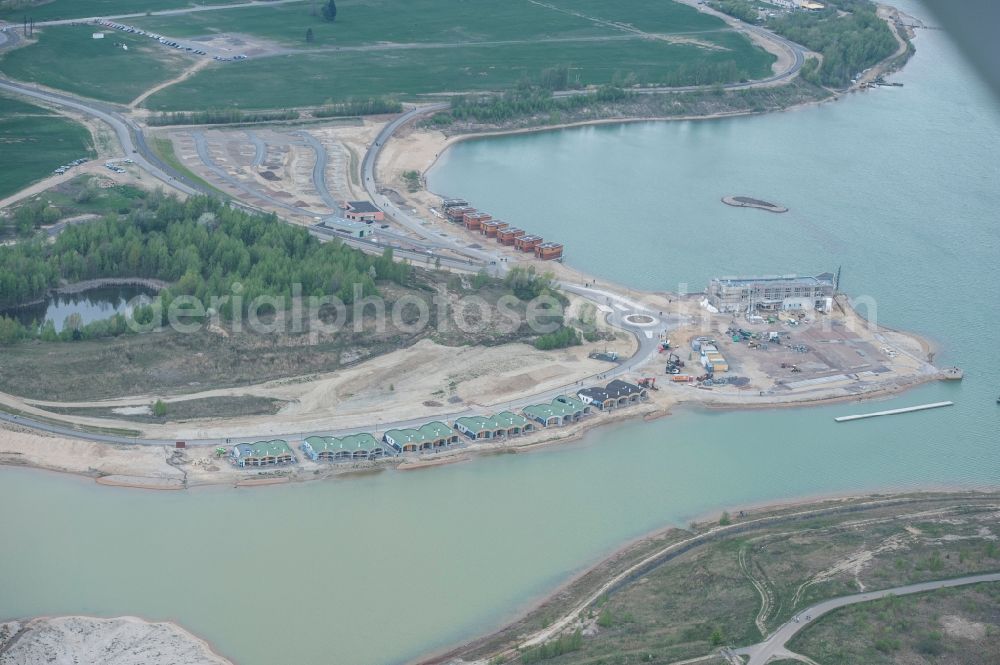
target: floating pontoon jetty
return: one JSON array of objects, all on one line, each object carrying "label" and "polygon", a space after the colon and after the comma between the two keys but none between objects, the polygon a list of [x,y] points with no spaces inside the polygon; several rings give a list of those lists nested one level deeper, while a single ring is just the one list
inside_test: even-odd
[{"label": "floating pontoon jetty", "polygon": [[843,422],[881,416],[894,415],[919,411],[949,406],[955,404],[951,401],[940,402],[896,409],[863,414],[843,416],[834,418],[836,422]]},{"label": "floating pontoon jetty", "polygon": [[750,197],[742,196],[726,196],[721,199],[723,203],[735,207],[754,208],[776,213],[783,213],[789,211],[786,207],[773,203]]}]

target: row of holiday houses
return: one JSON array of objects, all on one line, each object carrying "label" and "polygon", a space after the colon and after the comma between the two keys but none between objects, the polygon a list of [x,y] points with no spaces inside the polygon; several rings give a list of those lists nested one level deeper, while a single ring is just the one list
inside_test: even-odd
[{"label": "row of holiday houses", "polygon": [[[470,442],[512,439],[545,428],[566,426],[577,422],[595,411],[606,411],[626,407],[648,399],[647,389],[621,380],[614,380],[603,387],[581,389],[575,396],[561,395],[548,402],[526,406],[519,414],[507,410],[490,416],[466,416],[455,419],[451,427],[443,421],[433,421],[416,428],[389,429],[379,439],[369,433],[350,434],[342,437],[326,436],[311,436],[303,439],[299,448],[308,460],[334,462],[373,461],[384,457],[440,451]],[[240,468],[266,467],[292,464],[298,461],[286,440],[266,440],[252,443],[236,443],[231,452],[231,461]]]}]

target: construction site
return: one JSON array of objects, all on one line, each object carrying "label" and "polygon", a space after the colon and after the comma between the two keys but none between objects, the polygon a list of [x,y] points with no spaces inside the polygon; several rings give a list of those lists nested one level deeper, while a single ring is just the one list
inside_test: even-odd
[{"label": "construction site", "polygon": [[[690,399],[721,402],[766,401],[774,402],[832,399],[890,391],[930,379],[960,377],[948,371],[943,372],[930,363],[933,351],[924,340],[872,325],[854,312],[845,296],[831,298],[831,312],[776,311],[764,317],[757,313],[742,316],[709,311],[703,308],[699,329],[675,331],[670,341],[660,344],[661,365],[674,394],[679,390]],[[698,388],[697,394],[687,388]]]},{"label": "construction site", "polygon": [[174,151],[181,164],[220,191],[247,204],[304,224],[314,223],[316,218],[342,209],[345,201],[365,198],[365,193],[356,173],[359,157],[374,134],[374,128],[354,120],[307,127],[283,127],[279,125],[264,128],[230,129],[182,128],[164,133],[172,141]]}]

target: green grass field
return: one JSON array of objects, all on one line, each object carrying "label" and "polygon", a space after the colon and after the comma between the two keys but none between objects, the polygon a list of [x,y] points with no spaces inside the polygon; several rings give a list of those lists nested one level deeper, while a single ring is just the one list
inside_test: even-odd
[{"label": "green grass field", "polygon": [[[151,96],[145,105],[153,110],[164,111],[235,106],[248,109],[305,106],[359,96],[395,95],[403,97],[432,93],[506,89],[525,77],[537,77],[543,68],[568,64],[571,78],[585,84],[606,84],[633,74],[640,83],[652,84],[698,83],[685,77],[702,66],[723,66],[737,62],[731,52],[639,39],[623,41],[589,43],[527,44],[512,46],[465,46],[453,48],[354,52],[271,57],[209,68],[179,84]],[[735,80],[760,76],[770,68],[770,56],[747,49],[741,68],[730,77]]]},{"label": "green grass field", "polygon": [[4,157],[0,161],[0,199],[5,197],[50,174],[53,169],[67,162],[80,157],[92,157],[94,153],[89,132],[82,126],[42,108],[0,94],[0,153]]},{"label": "green grass field", "polygon": [[135,19],[128,23],[148,30],[176,37],[189,37],[226,32],[249,34],[304,49],[311,47],[305,43],[306,29],[313,28],[315,42],[310,46],[353,46],[383,42],[404,43],[456,43],[504,40],[528,40],[543,37],[598,36],[608,34],[609,29],[586,19],[541,7],[524,0],[501,3],[446,0],[344,0],[338,3],[338,19],[334,24],[311,14],[312,1],[307,0],[298,3]]},{"label": "green grass field", "polygon": [[136,13],[174,9],[206,4],[223,5],[246,0],[209,0],[205,2],[195,2],[191,0],[0,0],[0,19],[21,23],[25,16],[37,22],[41,21]]},{"label": "green grass field", "polygon": [[[128,103],[146,90],[159,82],[176,76],[194,61],[192,57],[173,52],[147,38],[115,32],[108,33],[104,39],[94,40],[91,36],[94,31],[91,26],[56,26],[38,32],[38,43],[11,51],[0,62],[0,71],[11,78],[39,83],[87,97],[119,103]],[[121,43],[128,46],[127,51],[120,47]]]},{"label": "green grass field", "polygon": [[[130,19],[128,23],[172,37],[181,38],[235,32],[284,50],[280,55],[255,56],[251,44],[247,62],[212,63],[193,77],[149,97],[145,106],[158,111],[197,110],[231,107],[253,109],[307,106],[354,97],[393,96],[410,99],[429,93],[503,90],[526,78],[536,78],[546,67],[567,66],[570,82],[586,85],[619,82],[674,86],[734,81],[768,76],[774,58],[718,19],[672,1],[621,0],[613,4],[590,0],[510,0],[501,4],[484,0],[341,0],[335,24],[313,15],[314,1],[277,4]],[[91,40],[89,27],[47,27],[38,44],[11,52],[0,64],[5,74],[109,101],[128,103],[146,89],[174,76],[193,60],[142,37],[111,32],[104,40]],[[115,0],[81,0],[92,7]],[[305,43],[306,29],[313,29],[314,42]],[[129,44],[128,52],[114,46],[116,41]]]},{"label": "green grass field", "polygon": [[595,0],[555,0],[544,6],[523,0],[496,3],[485,0],[343,0],[338,3],[338,20],[332,23],[312,14],[313,2],[305,0],[298,3],[133,19],[129,24],[176,37],[189,37],[224,32],[245,33],[305,48],[305,31],[312,27],[314,34],[313,46],[350,46],[382,42],[405,43],[447,42],[452,43],[505,40],[529,40],[544,37],[573,37],[627,34],[628,28],[611,26],[607,22],[624,23],[647,32],[698,36],[711,41],[713,33],[730,29],[720,20],[670,0],[646,3],[635,0],[621,0],[615,3],[602,3]]}]

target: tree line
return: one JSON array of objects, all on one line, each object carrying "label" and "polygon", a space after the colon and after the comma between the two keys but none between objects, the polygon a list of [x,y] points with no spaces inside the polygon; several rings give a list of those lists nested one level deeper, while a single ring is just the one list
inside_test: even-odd
[{"label": "tree line", "polygon": [[291,110],[248,112],[237,109],[218,109],[195,112],[169,112],[152,115],[147,119],[147,123],[152,126],[214,124],[233,124],[269,122],[298,119],[300,115],[299,111]]},{"label": "tree line", "polygon": [[369,98],[365,99],[349,99],[345,101],[324,106],[313,111],[313,116],[318,118],[386,114],[391,113],[398,113],[402,111],[402,104],[396,100],[385,98]]},{"label": "tree line", "polygon": [[561,97],[554,97],[552,90],[535,85],[530,86],[521,86],[498,95],[457,95],[452,97],[449,112],[438,114],[430,120],[434,124],[449,124],[455,120],[485,123],[500,123],[521,117],[558,112],[568,112],[596,104],[605,104],[625,100],[634,94],[617,87],[608,85],[601,87],[593,93]]}]

